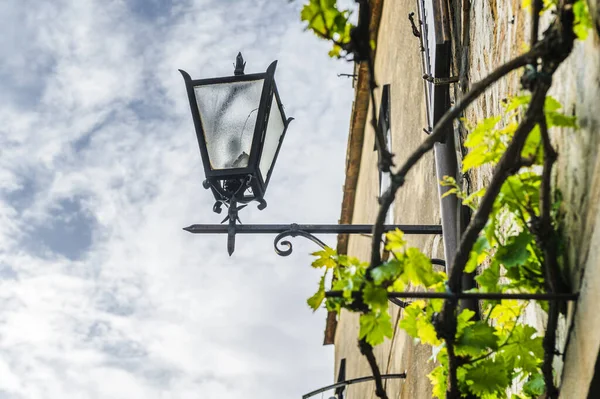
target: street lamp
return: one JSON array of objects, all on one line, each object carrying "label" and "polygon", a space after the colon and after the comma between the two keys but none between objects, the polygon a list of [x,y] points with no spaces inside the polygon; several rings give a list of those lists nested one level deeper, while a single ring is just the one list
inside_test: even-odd
[{"label": "street lamp", "polygon": [[[260,210],[267,206],[264,197],[278,155],[289,124],[293,118],[287,118],[274,80],[276,61],[270,64],[265,73],[244,74],[245,63],[240,52],[237,57],[233,76],[195,80],[185,71],[180,70],[185,82],[206,178],[203,183],[204,188],[211,190],[216,201],[213,207],[213,212],[220,213],[224,204],[229,210],[221,225],[209,224],[194,224],[184,229],[195,234],[228,233],[227,249],[230,255],[235,251],[235,233],[263,234],[268,233],[277,234],[274,243],[276,253],[287,257],[292,251],[292,244],[285,237],[303,236],[324,247],[324,243],[311,233],[334,234],[366,234],[371,232],[372,225],[239,225],[238,211],[252,201],[257,201]],[[398,228],[409,234],[442,234],[441,225],[386,225],[383,230],[388,231]]]},{"label": "street lamp", "polygon": [[211,189],[216,200],[215,211],[219,213],[223,204],[236,210],[236,203],[247,203],[255,200],[259,202],[259,210],[266,207],[264,197],[279,151],[289,124],[293,118],[286,118],[274,78],[277,61],[273,62],[264,73],[244,74],[245,63],[240,52],[237,57],[234,75],[225,77],[193,80],[187,72],[180,70],[185,82],[206,177],[203,187]]}]

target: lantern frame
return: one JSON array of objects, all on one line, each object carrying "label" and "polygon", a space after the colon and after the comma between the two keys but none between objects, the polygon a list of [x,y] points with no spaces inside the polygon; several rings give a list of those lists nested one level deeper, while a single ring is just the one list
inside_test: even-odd
[{"label": "lantern frame", "polygon": [[[234,76],[200,79],[192,79],[186,71],[179,70],[184,79],[197,138],[206,178],[203,184],[205,188],[210,188],[217,202],[213,210],[219,214],[222,202],[229,205],[234,198],[236,202],[247,203],[255,200],[259,202],[259,209],[266,207],[264,196],[289,125],[293,118],[287,118],[277,88],[274,77],[277,61],[272,62],[264,73],[244,74],[243,70],[245,63],[239,53]],[[211,165],[205,132],[195,91],[195,87],[232,83],[257,81],[264,80],[259,102],[247,166],[239,168],[214,169]],[[269,120],[271,106],[277,106],[282,118],[283,127],[273,159],[265,176],[261,173],[260,162],[262,158]]]}]

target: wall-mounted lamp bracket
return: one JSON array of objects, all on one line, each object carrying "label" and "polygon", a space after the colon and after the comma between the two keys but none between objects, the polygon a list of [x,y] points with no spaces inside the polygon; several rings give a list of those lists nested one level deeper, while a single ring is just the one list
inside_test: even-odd
[{"label": "wall-mounted lamp bracket", "polygon": [[[373,226],[366,224],[331,224],[327,225],[299,224],[251,224],[247,225],[237,224],[237,212],[238,208],[234,204],[229,204],[229,216],[222,222],[229,221],[228,225],[218,224],[194,224],[183,229],[194,234],[228,234],[228,242],[227,246],[230,256],[235,248],[235,234],[276,234],[274,242],[275,252],[281,256],[289,256],[293,250],[291,242],[282,239],[289,237],[295,237],[300,236],[308,239],[322,247],[326,247],[325,243],[313,234],[368,234],[372,232]],[[442,235],[442,229],[441,225],[384,225],[384,232],[399,229],[408,235],[420,235],[427,234]]]}]

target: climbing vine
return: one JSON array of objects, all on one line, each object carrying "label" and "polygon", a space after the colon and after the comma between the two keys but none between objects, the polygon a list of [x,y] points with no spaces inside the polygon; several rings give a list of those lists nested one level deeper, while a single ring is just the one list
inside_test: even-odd
[{"label": "climbing vine", "polygon": [[[339,312],[343,309],[359,313],[359,347],[367,359],[375,376],[377,397],[387,398],[372,348],[393,336],[394,329],[388,310],[389,293],[400,293],[411,287],[431,292],[445,293],[447,297],[402,303],[405,308],[399,326],[420,343],[432,347],[432,359],[438,366],[429,374],[435,398],[453,398],[468,396],[482,398],[507,398],[508,387],[522,387],[510,398],[537,398],[545,393],[550,399],[559,396],[552,372],[552,361],[556,353],[555,334],[558,317],[557,301],[531,303],[525,300],[503,299],[482,301],[478,309],[461,308],[455,295],[461,292],[462,274],[477,272],[475,293],[556,293],[565,291],[560,275],[561,238],[558,232],[560,200],[559,192],[550,190],[551,173],[557,154],[550,141],[549,130],[555,128],[577,129],[577,118],[564,114],[561,103],[547,94],[555,71],[570,53],[576,38],[585,39],[592,24],[585,0],[531,0],[523,4],[532,10],[531,50],[500,67],[474,86],[440,119],[427,139],[396,171],[391,171],[391,163],[380,167],[391,176],[391,186],[380,199],[380,208],[373,231],[372,255],[369,263],[327,248],[313,254],[316,258],[311,266],[324,270],[317,292],[307,301],[314,311],[324,304],[329,311]],[[434,266],[429,258],[418,249],[409,246],[400,229],[383,235],[383,222],[397,190],[404,184],[407,174],[417,161],[443,137],[444,132],[484,90],[510,72],[524,67],[522,82],[524,94],[512,97],[505,102],[502,114],[485,119],[472,128],[464,143],[470,152],[463,158],[462,171],[468,173],[488,164],[495,170],[487,187],[471,193],[465,192],[451,176],[440,183],[451,188],[444,195],[455,195],[467,206],[473,208],[474,215],[461,240],[448,275]],[[368,61],[371,83],[375,82],[371,52],[364,18],[354,27],[349,22],[350,10],[338,10],[335,0],[311,0],[303,9],[301,17],[315,34],[334,43],[330,56],[354,55],[354,59]],[[537,305],[549,315],[545,335],[523,321],[525,308]],[[555,17],[542,37],[538,39],[539,15],[550,9]],[[390,257],[383,261],[380,252],[382,239]],[[358,1],[362,14],[368,11],[369,1]],[[326,290],[326,281],[331,281],[331,291]]]}]

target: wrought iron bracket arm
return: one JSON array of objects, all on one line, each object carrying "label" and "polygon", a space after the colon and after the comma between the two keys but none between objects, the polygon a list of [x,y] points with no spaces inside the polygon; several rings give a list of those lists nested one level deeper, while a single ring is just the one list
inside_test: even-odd
[{"label": "wrought iron bracket arm", "polygon": [[[370,234],[373,228],[373,225],[363,224],[323,224],[319,225],[311,224],[252,224],[244,225],[235,223],[236,219],[232,218],[231,215],[225,219],[229,221],[229,225],[217,224],[194,224],[183,229],[194,234],[228,234],[228,252],[233,253],[236,234],[276,234],[274,242],[275,252],[281,256],[289,256],[293,251],[291,242],[287,240],[283,240],[284,238],[301,236],[310,240],[323,248],[327,245],[313,234]],[[442,235],[442,227],[438,225],[384,225],[384,231],[391,231],[398,229],[409,235],[415,234],[420,235],[427,234]]]}]

